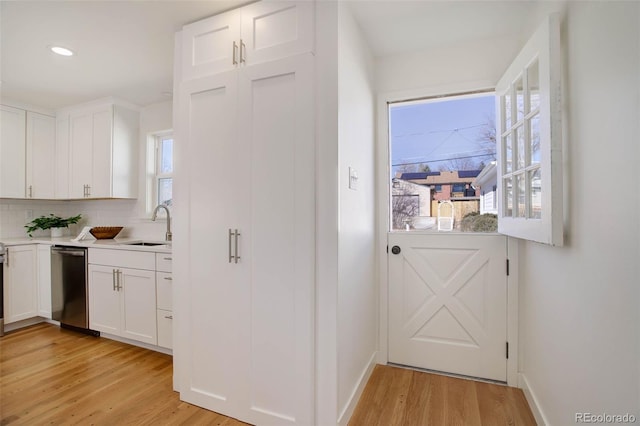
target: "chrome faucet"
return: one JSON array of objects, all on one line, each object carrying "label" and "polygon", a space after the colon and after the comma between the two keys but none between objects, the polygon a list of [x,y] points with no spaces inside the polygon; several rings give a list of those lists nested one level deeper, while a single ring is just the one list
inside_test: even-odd
[{"label": "chrome faucet", "polygon": [[166,213],[167,231],[166,229],[165,240],[168,241],[172,241],[171,222],[170,212],[166,205],[162,204],[160,204],[154,209],[153,214],[151,220],[154,221],[157,219],[157,215],[158,211],[162,208],[165,209]]}]

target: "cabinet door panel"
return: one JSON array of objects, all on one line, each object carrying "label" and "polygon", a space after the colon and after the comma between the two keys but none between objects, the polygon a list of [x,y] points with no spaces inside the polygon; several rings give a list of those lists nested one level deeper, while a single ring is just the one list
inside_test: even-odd
[{"label": "cabinet door panel", "polygon": [[70,177],[69,171],[70,163],[70,123],[67,115],[56,120],[56,138],[55,161],[55,199],[65,199],[70,197],[69,193]]},{"label": "cabinet door panel", "polygon": [[90,184],[89,193],[89,198],[102,198],[111,197],[112,167],[111,168],[112,161],[118,161],[118,159],[112,158],[112,121],[113,115],[111,106],[106,109],[94,113],[92,119],[93,123],[92,134],[93,145],[92,168],[92,179]]},{"label": "cabinet door panel", "polygon": [[242,8],[242,16],[241,37],[246,47],[245,57],[247,64],[254,64],[292,56],[313,51],[314,28],[313,9],[313,2],[303,1],[275,1],[273,2],[258,2]]},{"label": "cabinet door panel", "polygon": [[51,246],[47,245],[37,245],[37,263],[38,267],[37,271],[38,291],[38,315],[42,317],[51,319],[52,315],[51,288]]},{"label": "cabinet door panel", "polygon": [[25,135],[26,111],[2,105],[0,111],[0,197],[13,198],[25,198],[26,178],[25,168],[26,162],[26,144]]},{"label": "cabinet door panel", "polygon": [[[236,278],[237,264],[229,262],[230,246],[229,229],[239,228],[237,194],[248,190],[239,186],[236,177],[244,172],[246,159],[239,156],[237,141],[237,73],[232,71],[215,76],[183,83],[180,96],[182,135],[181,152],[189,157],[183,162],[189,165],[189,170],[184,172],[189,182],[189,204],[186,217],[189,237],[188,250],[181,259],[189,273],[189,278],[174,277],[187,297],[182,298],[180,334],[189,337],[181,361],[180,369],[182,378],[181,397],[187,401],[233,416],[240,413],[237,400],[238,372],[238,340],[246,339],[246,327],[241,326],[245,319],[238,313],[237,302],[241,294]],[[178,252],[173,256],[178,261]]]},{"label": "cabinet door panel", "polygon": [[155,271],[151,271],[130,269],[120,269],[120,289],[122,308],[122,315],[121,319],[122,323],[121,336],[133,339],[154,345],[157,344],[156,305]]},{"label": "cabinet door panel", "polygon": [[[216,74],[233,69],[238,61],[240,30],[240,20],[238,11],[231,11],[194,23],[185,26],[183,30],[183,56],[182,60],[184,80],[190,80],[199,77]],[[234,49],[234,41],[237,47]]]},{"label": "cabinet door panel", "polygon": [[70,143],[71,157],[70,180],[69,194],[70,198],[85,198],[85,185],[90,185],[92,180],[93,158],[93,118],[91,113],[83,113],[76,115],[72,115],[70,119]]},{"label": "cabinet door panel", "polygon": [[37,282],[36,261],[36,245],[30,245],[28,246],[14,246],[8,248],[8,262],[4,262],[4,305],[6,309],[5,314],[5,323],[10,323],[38,316]]},{"label": "cabinet door panel", "polygon": [[173,325],[173,315],[171,311],[164,310],[158,309],[157,312],[158,338],[158,346],[166,348],[172,349],[173,345],[173,333],[172,329]]},{"label": "cabinet door panel", "polygon": [[312,306],[314,243],[314,147],[312,61],[311,54],[254,66],[241,71],[240,79],[240,147],[252,166],[238,183],[251,189],[242,193],[241,216],[243,224],[242,283],[245,293],[236,303],[241,306],[240,316],[249,318],[249,338],[243,344],[243,350],[248,356],[245,372],[250,375],[240,380],[248,385],[245,402],[251,413],[248,421],[253,423],[312,424],[312,345],[313,337]]},{"label": "cabinet door panel", "polygon": [[53,199],[55,194],[55,118],[50,116],[31,112],[27,112],[27,131],[26,135],[27,147],[27,198]]},{"label": "cabinet door panel", "polygon": [[117,284],[114,280],[114,272],[115,268],[97,265],[89,265],[89,325],[90,329],[116,335],[120,335],[121,325],[121,313],[120,294],[117,289]]}]

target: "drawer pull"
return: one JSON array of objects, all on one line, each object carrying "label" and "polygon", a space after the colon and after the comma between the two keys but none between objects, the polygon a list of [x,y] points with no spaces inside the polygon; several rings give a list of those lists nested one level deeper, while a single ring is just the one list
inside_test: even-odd
[{"label": "drawer pull", "polygon": [[172,281],[172,277],[164,277],[165,280],[169,280]]},{"label": "drawer pull", "polygon": [[164,316],[165,319],[171,319],[172,321],[173,317],[174,316],[170,315],[168,316]]},{"label": "drawer pull", "polygon": [[172,259],[172,257],[164,257],[163,260],[171,261]]}]

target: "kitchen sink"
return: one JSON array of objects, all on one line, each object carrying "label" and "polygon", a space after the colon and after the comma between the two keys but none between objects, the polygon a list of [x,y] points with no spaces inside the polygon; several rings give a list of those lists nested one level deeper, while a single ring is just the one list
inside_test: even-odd
[{"label": "kitchen sink", "polygon": [[134,242],[120,243],[123,245],[145,246],[155,246],[166,245],[169,243],[167,242],[154,242],[140,241],[136,241],[138,242]]}]

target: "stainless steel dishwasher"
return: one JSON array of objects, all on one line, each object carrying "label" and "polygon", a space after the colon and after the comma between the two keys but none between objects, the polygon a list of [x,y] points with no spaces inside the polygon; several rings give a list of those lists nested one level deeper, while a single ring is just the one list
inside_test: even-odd
[{"label": "stainless steel dishwasher", "polygon": [[51,275],[52,319],[59,321],[61,327],[93,335],[100,336],[99,331],[89,330],[89,315],[88,308],[89,304],[87,262],[87,248],[60,246],[52,246],[51,251]]}]

